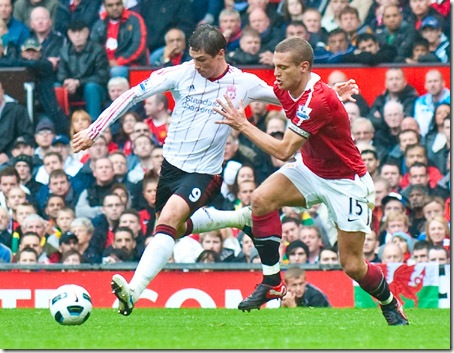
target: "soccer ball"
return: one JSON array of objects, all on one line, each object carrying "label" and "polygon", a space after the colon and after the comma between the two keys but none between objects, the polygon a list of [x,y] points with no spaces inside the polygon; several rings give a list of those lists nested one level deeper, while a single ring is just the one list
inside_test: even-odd
[{"label": "soccer ball", "polygon": [[90,296],[86,289],[80,286],[73,284],[69,284],[58,287],[52,296],[50,302],[50,311],[52,316],[59,324],[66,325],[79,325],[85,322],[89,317],[92,310],[92,304]]}]

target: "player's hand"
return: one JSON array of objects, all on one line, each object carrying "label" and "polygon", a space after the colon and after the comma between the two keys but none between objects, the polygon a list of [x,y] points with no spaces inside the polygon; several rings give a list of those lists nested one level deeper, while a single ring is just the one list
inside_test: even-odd
[{"label": "player's hand", "polygon": [[359,93],[359,89],[354,79],[349,80],[345,82],[337,83],[333,86],[333,88],[338,94],[343,102],[348,101],[357,102],[355,101],[357,100],[352,97],[353,94],[357,94]]},{"label": "player's hand", "polygon": [[89,129],[84,129],[79,132],[75,135],[74,136],[72,142],[73,151],[76,153],[80,151],[85,150],[89,148],[93,145],[94,141],[89,137]]},{"label": "player's hand", "polygon": [[242,100],[239,101],[239,109],[235,108],[233,104],[228,95],[224,95],[226,101],[224,102],[218,98],[217,102],[221,108],[215,107],[214,110],[215,111],[224,117],[224,119],[216,122],[218,124],[225,124],[231,126],[233,129],[241,131],[242,126],[247,123],[247,119],[245,113]]},{"label": "player's hand", "polygon": [[296,301],[295,295],[291,291],[287,291],[286,295],[282,298],[281,305],[283,307],[289,307],[293,308],[297,306]]}]

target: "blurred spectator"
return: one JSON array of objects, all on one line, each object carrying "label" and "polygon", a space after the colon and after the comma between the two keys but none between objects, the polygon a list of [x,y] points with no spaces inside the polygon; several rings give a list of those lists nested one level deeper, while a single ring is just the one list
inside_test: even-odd
[{"label": "blurred spectator", "polygon": [[186,39],[185,35],[183,31],[177,28],[170,28],[166,33],[164,38],[165,40],[165,46],[159,48],[152,52],[149,59],[150,65],[155,66],[172,66],[180,64],[187,61],[192,60],[186,48]]},{"label": "blurred spectator", "polygon": [[427,241],[423,240],[422,241],[418,241],[414,243],[412,255],[412,259],[414,260],[416,264],[419,263],[424,263],[429,261],[428,257],[428,253],[431,246]]},{"label": "blurred spectator", "polygon": [[132,136],[135,123],[142,121],[143,119],[139,114],[133,111],[129,111],[123,115],[119,120],[120,124],[118,135],[115,140],[119,145],[120,149],[128,156],[132,153]]},{"label": "blurred spectator", "polygon": [[273,52],[276,45],[283,39],[281,34],[278,28],[273,26],[270,18],[267,14],[266,11],[260,8],[256,8],[249,13],[249,23],[250,27],[260,33],[261,41],[261,50],[264,51],[268,50]]},{"label": "blurred spectator", "polygon": [[157,0],[141,0],[141,8],[140,13],[144,20],[147,30],[147,44],[149,52],[151,53],[155,50],[165,45],[165,33],[171,28],[180,28],[184,33],[188,39],[196,26],[192,9],[192,5],[190,1],[184,0],[165,1]]},{"label": "blurred spectator", "polygon": [[97,218],[97,223],[95,226],[95,230],[89,244],[88,248],[85,250],[84,255],[85,259],[90,263],[102,263],[102,254],[105,248],[112,244],[114,237],[114,232],[118,225],[119,219],[125,208],[118,195],[111,193],[105,195],[102,201],[102,215]]},{"label": "blurred spectator", "polygon": [[235,65],[257,65],[260,63],[261,41],[260,34],[255,30],[249,27],[243,28],[242,34],[240,40],[240,46],[234,51],[228,53],[226,59],[230,64]]},{"label": "blurred spectator", "polygon": [[301,222],[297,219],[293,217],[288,216],[284,216],[282,219],[282,237],[286,242],[290,243],[294,241],[299,239],[300,233],[300,228]]},{"label": "blurred spectator", "polygon": [[372,212],[372,220],[371,229],[378,234],[380,231],[380,226],[383,215],[382,199],[388,195],[391,191],[390,185],[387,179],[386,179],[381,176],[377,176],[374,180],[375,192],[375,206]]},{"label": "blurred spectator", "polygon": [[411,257],[413,249],[414,239],[407,234],[407,233],[401,231],[397,231],[399,232],[395,232],[392,236],[392,240],[391,241],[396,244],[400,247],[403,253],[403,262],[407,262]]},{"label": "blurred spectator", "polygon": [[7,43],[2,43],[5,48],[9,42],[17,48],[20,48],[26,39],[29,38],[30,34],[29,28],[21,21],[17,19],[12,15],[13,11],[13,4],[12,0],[0,0],[0,18],[6,23],[8,30],[7,38]]},{"label": "blurred spectator", "polygon": [[[400,61],[408,64],[412,64],[424,62],[439,62],[438,58],[434,54],[429,52],[429,42],[424,38],[416,37],[411,46],[411,50],[407,54],[404,59]],[[396,58],[397,61],[401,58]]]},{"label": "blurred spectator", "polygon": [[277,11],[277,6],[268,0],[247,0],[246,6],[243,10],[239,10],[241,14],[242,27],[245,27],[247,25],[251,25],[251,21],[250,14],[258,9],[264,11],[269,19],[272,27],[279,28],[281,27],[283,18]]},{"label": "blurred spectator", "polygon": [[235,261],[234,250],[223,246],[223,239],[220,231],[209,231],[211,232],[200,233],[200,242],[204,250],[212,250],[216,252],[219,257],[221,262],[231,262]]},{"label": "blurred spectator", "polygon": [[70,101],[75,100],[84,100],[86,104],[86,109],[93,121],[96,120],[101,112],[106,93],[105,87],[109,78],[109,65],[105,49],[100,45],[89,39],[90,32],[89,27],[84,21],[77,20],[69,23],[67,33],[69,38],[69,42],[61,48],[57,79],[68,92]]},{"label": "blurred spectator", "polygon": [[441,216],[436,216],[426,223],[426,240],[433,246],[441,246],[450,251],[450,231],[448,222]]},{"label": "blurred spectator", "polygon": [[439,70],[434,69],[428,71],[425,76],[425,88],[427,92],[426,94],[422,95],[415,100],[414,112],[415,112],[414,116],[421,130],[421,134],[424,138],[431,127],[437,123],[434,120],[434,114],[439,104],[450,104],[450,92],[448,88],[446,88],[444,78]]},{"label": "blurred spectator", "polygon": [[126,253],[126,257],[121,260],[124,262],[136,262],[140,259],[136,255],[135,249],[136,245],[136,241],[133,233],[130,228],[126,227],[119,226],[114,232],[114,237],[113,241],[111,245],[104,249],[102,263],[104,264],[108,263],[117,262],[111,258],[112,251],[116,249],[121,249]]},{"label": "blurred spectator", "polygon": [[382,261],[382,263],[386,264],[391,263],[403,263],[404,261],[404,255],[402,249],[396,244],[392,242],[389,242],[384,245],[381,257]]},{"label": "blurred spectator", "polygon": [[129,78],[129,67],[136,66],[143,66],[148,64],[146,42],[147,30],[143,19],[140,14],[126,9],[122,0],[103,0],[105,11],[100,14],[100,18],[93,26],[91,32],[91,39],[105,48],[110,68],[110,77],[122,77]]},{"label": "blurred spectator", "polygon": [[319,229],[315,226],[308,226],[302,225],[300,233],[300,238],[307,246],[309,250],[308,263],[314,264],[319,262],[319,258],[320,252],[322,248],[322,242],[321,235]]},{"label": "blurred spectator", "polygon": [[337,28],[328,33],[328,38],[326,47],[317,46],[314,51],[314,63],[319,64],[328,63],[333,64],[342,62],[345,56],[354,52],[355,47],[348,42],[347,34],[343,29]]},{"label": "blurred spectator", "polygon": [[66,205],[73,208],[75,205],[78,198],[78,194],[71,185],[69,180],[69,176],[65,173],[63,169],[56,169],[51,172],[49,176],[49,183],[48,187],[46,185],[40,189],[37,199],[40,207],[43,208],[50,194],[57,195],[63,197]]},{"label": "blurred spectator", "polygon": [[415,184],[410,186],[403,191],[410,203],[410,215],[409,213],[410,223],[409,232],[414,238],[418,238],[421,233],[424,233],[424,227],[426,220],[423,211],[424,201],[428,195],[428,188],[421,184]]},{"label": "blurred spectator", "polygon": [[443,216],[444,214],[444,205],[445,203],[443,199],[437,196],[429,196],[424,199],[423,210],[424,218],[428,221],[432,219],[437,216]]},{"label": "blurred spectator", "polygon": [[20,240],[19,249],[19,253],[23,251],[26,248],[31,248],[35,250],[37,252],[38,256],[38,263],[43,264],[48,264],[50,263],[49,259],[47,255],[43,250],[42,246],[40,244],[40,237],[37,233],[33,232],[25,232],[22,236]]},{"label": "blurred spectator", "polygon": [[449,264],[450,262],[449,253],[447,249],[441,246],[432,246],[429,251],[428,256],[429,261],[431,262],[435,262],[439,264]]},{"label": "blurred spectator", "polygon": [[304,0],[283,0],[279,5],[279,12],[282,13],[284,22],[283,24],[284,30],[287,25],[293,21],[303,21],[303,17],[305,12],[306,5]]},{"label": "blurred spectator", "polygon": [[51,150],[44,155],[43,160],[43,165],[39,167],[37,172],[34,179],[42,184],[48,185],[49,181],[49,176],[51,172],[57,169],[63,169],[63,157],[60,153]]},{"label": "blurred spectator", "polygon": [[284,307],[332,307],[326,295],[319,289],[306,281],[306,275],[304,270],[298,267],[290,267],[285,273],[284,277],[288,291],[281,301],[281,306]]},{"label": "blurred spectator", "polygon": [[78,250],[81,255],[85,258],[85,252],[87,249],[94,232],[94,228],[92,223],[88,218],[81,217],[74,219],[71,223],[70,227],[70,231],[76,235],[78,239]]},{"label": "blurred spectator", "polygon": [[112,186],[115,182],[114,177],[115,177],[112,162],[107,158],[100,158],[94,161],[93,170],[93,175],[95,179],[92,185],[87,185],[85,190],[82,191],[75,207],[76,213],[78,217],[86,217],[92,219],[97,216],[102,214],[103,202],[102,200],[109,194]]},{"label": "blurred spectator", "polygon": [[[427,186],[431,189],[434,189],[437,185],[438,181],[442,179],[443,175],[441,173],[436,167],[432,166],[428,166],[428,161],[426,149],[424,146],[418,144],[406,146],[405,155],[405,161],[407,172],[403,177],[399,185],[403,188],[407,187],[409,184],[413,184],[418,183],[418,179],[422,178],[424,175],[428,179],[422,179],[421,183]],[[423,166],[426,170],[422,173],[413,173],[414,178],[415,179],[411,180],[410,170],[415,163],[423,164],[418,166],[419,168]],[[417,178],[417,174],[421,175]],[[422,172],[420,168],[419,170],[417,171]]]},{"label": "blurred spectator", "polygon": [[[401,171],[404,173],[407,171],[406,152],[408,146],[419,146],[420,142],[420,136],[417,131],[408,129],[404,130],[401,129],[397,136],[398,140],[398,144],[394,146],[388,155],[386,160],[394,162],[399,165]],[[414,162],[413,157],[410,162],[412,163]],[[403,119],[400,126],[402,126]]]},{"label": "blurred spectator", "polygon": [[142,227],[142,232],[146,235],[151,234],[154,228],[155,223],[156,219],[155,211],[156,193],[158,181],[158,177],[152,173],[148,172],[144,176],[142,184],[142,189],[143,197],[146,202],[142,209],[139,211],[140,219]]},{"label": "blurred spectator", "polygon": [[63,254],[64,255],[70,250],[74,250],[78,251],[79,244],[78,243],[78,237],[73,233],[69,231],[66,231],[61,234],[59,241],[59,247],[58,252],[56,252],[49,256],[49,259],[51,263],[58,263],[62,262],[63,258]]},{"label": "blurred spectator", "polygon": [[425,138],[425,144],[427,151],[428,158],[444,175],[447,171],[447,158],[450,148],[450,126],[451,118],[450,114],[451,110],[449,103],[442,103],[437,106],[433,117],[431,127]]},{"label": "blurred spectator", "polygon": [[16,262],[19,264],[37,264],[38,262],[38,253],[34,248],[30,247],[26,246],[28,247],[25,247],[20,251],[16,254]]},{"label": "blurred spectator", "polygon": [[334,267],[336,267],[336,265],[340,265],[339,260],[339,258],[337,250],[335,247],[326,247],[328,248],[323,248],[320,253],[319,265],[320,264],[322,269],[328,269]]},{"label": "blurred spectator", "polygon": [[194,20],[197,26],[201,26],[199,25],[206,24],[217,25],[218,19],[219,14],[224,7],[224,3],[223,0],[192,0],[192,11],[194,15]]},{"label": "blurred spectator", "polygon": [[240,14],[239,12],[233,9],[225,9],[220,12],[219,19],[219,26],[220,30],[225,38],[227,42],[226,48],[228,53],[233,51],[239,48],[239,43],[242,32],[242,26]]},{"label": "blurred spectator", "polygon": [[33,167],[33,159],[30,155],[22,154],[13,159],[13,165],[17,171],[19,175],[20,179],[20,183],[30,190],[32,199],[34,200],[39,190],[44,184],[38,182],[34,179],[32,175]]},{"label": "blurred spectator", "polygon": [[51,151],[51,144],[55,135],[55,127],[53,123],[47,118],[42,118],[37,124],[35,130],[34,138],[38,148],[35,149],[35,155],[39,158],[41,162],[44,157],[46,153]]},{"label": "blurred spectator", "polygon": [[317,9],[313,8],[307,8],[303,14],[303,21],[310,35],[309,42],[314,49],[318,42],[327,43],[328,33],[325,28],[322,27],[321,22],[321,13]]},{"label": "blurred spectator", "polygon": [[343,58],[343,63],[360,63],[366,65],[372,66],[383,63],[389,63],[393,62],[397,54],[396,50],[393,46],[386,44],[379,44],[375,35],[370,33],[360,33],[356,38],[356,43],[357,49],[353,52]]},{"label": "blurred spectator", "polygon": [[349,0],[329,0],[327,9],[331,10],[324,13],[321,23],[324,28],[329,32],[339,28],[340,22],[340,14],[343,9],[349,5]]},{"label": "blurred spectator", "polygon": [[354,46],[358,47],[357,38],[358,35],[367,33],[372,34],[374,33],[370,27],[366,23],[362,24],[359,15],[358,11],[355,7],[347,6],[340,11],[339,18],[339,27],[347,33],[349,42]]},{"label": "blurred spectator", "polygon": [[237,236],[240,242],[241,247],[241,251],[236,260],[238,262],[252,263],[254,253],[253,248],[256,252],[252,238],[244,232],[239,232],[241,233]]},{"label": "blurred spectator", "polygon": [[[442,17],[438,11],[431,7],[431,0],[408,0],[409,8],[408,6],[409,12],[406,8],[404,12],[405,20],[410,24],[417,30],[419,30],[423,27],[422,24],[425,19],[430,17],[434,17],[440,20]],[[449,26],[443,26],[445,31]]]},{"label": "blurred spectator", "polygon": [[132,231],[134,240],[135,241],[134,256],[139,260],[145,248],[145,233],[142,232],[142,225],[141,225],[139,212],[134,209],[129,208],[124,210],[120,216],[119,220],[118,227],[127,227]]},{"label": "blurred spectator", "polygon": [[31,122],[25,107],[15,102],[5,102],[4,91],[0,82],[0,105],[3,106],[0,113],[0,119],[2,123],[0,125],[0,166],[6,164],[9,160],[11,156],[11,152],[15,139],[21,136],[29,140],[33,139],[33,132]]},{"label": "blurred spectator", "polygon": [[[37,6],[31,11],[30,18],[30,28],[32,31],[32,38],[35,38],[41,45],[41,52],[42,56],[51,62],[54,74],[57,70],[60,57],[60,49],[66,42],[66,38],[61,33],[51,29],[54,22],[51,18],[51,14],[47,8],[42,6]],[[56,81],[56,76],[53,74],[53,80]]]},{"label": "blurred spectator", "polygon": [[221,262],[220,259],[219,255],[216,251],[212,250],[202,250],[196,259],[195,262],[198,263],[216,263]]},{"label": "blurred spectator", "polygon": [[365,239],[363,247],[363,253],[365,260],[366,260],[373,263],[377,263],[381,262],[380,258],[379,258],[377,253],[379,244],[377,236],[377,234],[374,230],[370,232],[365,234]]},{"label": "blurred spectator", "polygon": [[[10,248],[12,248],[12,234],[9,230],[10,223],[12,223],[11,217],[7,208],[3,206],[0,206],[0,243],[5,245]],[[16,214],[17,216],[17,211]]]},{"label": "blurred spectator", "polygon": [[52,18],[55,22],[55,17],[57,13],[57,9],[60,5],[59,0],[15,0],[14,3],[13,16],[18,20],[22,21],[26,26],[30,28],[30,24],[31,16],[32,11],[38,7],[43,7],[48,10]]},{"label": "blurred spectator", "polygon": [[398,62],[402,62],[410,52],[413,44],[417,36],[417,33],[413,26],[410,26],[407,22],[403,20],[403,16],[397,1],[394,3],[383,7],[383,27],[377,28],[376,31],[378,41],[381,46],[386,44],[395,47],[397,51],[397,53],[393,61]]},{"label": "blurred spectator", "polygon": [[391,100],[401,103],[403,106],[404,116],[413,116],[414,107],[414,103],[418,95],[414,87],[413,87],[407,83],[403,70],[400,68],[391,68],[386,71],[385,86],[385,92],[377,97],[371,107],[368,117],[373,123],[377,132],[384,124],[384,107],[387,102]]},{"label": "blurred spectator", "polygon": [[361,151],[361,157],[365,164],[368,172],[374,180],[378,175],[378,170],[380,162],[380,161],[376,152],[372,150],[366,150],[368,149]]},{"label": "blurred spectator", "polygon": [[145,117],[144,121],[149,127],[151,132],[154,137],[153,139],[157,141],[159,145],[163,145],[166,137],[167,137],[168,124],[170,124],[171,116],[169,112],[168,101],[167,96],[163,93],[158,93],[145,99],[144,103]]},{"label": "blurred spectator", "polygon": [[102,0],[60,0],[61,6],[57,9],[57,13],[54,25],[54,29],[59,32],[63,34],[67,33],[68,26],[72,21],[79,20],[84,21],[91,29],[94,24],[99,18],[99,11],[101,7]]},{"label": "blurred spectator", "polygon": [[138,162],[133,169],[130,169],[127,180],[131,183],[135,184],[142,180],[146,172],[153,170],[153,161],[151,157],[151,153],[154,147],[154,146],[149,136],[144,134],[137,136],[134,140],[133,145],[133,149],[134,153],[138,158]]},{"label": "blurred spectator", "polygon": [[404,118],[404,107],[399,101],[389,100],[384,104],[383,109],[383,121],[380,126],[376,131],[375,135],[374,135],[376,143],[379,145],[386,146],[388,153],[391,152],[392,148],[398,143],[398,135],[401,130],[401,123]]},{"label": "blurred spectator", "polygon": [[69,176],[74,177],[82,167],[84,165],[77,159],[74,156],[71,152],[70,142],[68,138],[64,135],[57,135],[52,142],[52,150],[58,153],[62,156],[63,160],[63,168]]},{"label": "blurred spectator", "polygon": [[83,261],[83,257],[82,256],[77,249],[75,249],[71,248],[61,254],[61,263],[65,265],[79,265],[84,262]]},{"label": "blurred spectator", "polygon": [[375,151],[379,160],[384,160],[387,154],[386,148],[381,145],[377,145],[374,140],[375,130],[370,120],[362,117],[359,117],[352,122],[351,121],[351,126],[352,136],[354,140],[355,144],[362,143],[369,145],[371,150]]},{"label": "blurred spectator", "polygon": [[[350,102],[350,101],[343,103],[348,113],[349,113],[349,107],[356,104],[359,109],[360,113],[358,116],[365,117],[369,114],[369,106],[367,102],[360,92],[357,94],[353,94],[352,96],[357,102]],[[348,81],[348,77],[343,71],[339,70],[334,70],[329,74],[327,84],[333,88],[335,84]],[[350,113],[349,116],[350,118]]]},{"label": "blurred spectator", "polygon": [[[0,171],[0,206],[7,207],[6,198],[10,190],[14,187],[20,186],[20,179],[19,175],[17,171],[13,166],[7,166]],[[26,187],[22,185],[21,187],[28,195],[30,192]]]}]

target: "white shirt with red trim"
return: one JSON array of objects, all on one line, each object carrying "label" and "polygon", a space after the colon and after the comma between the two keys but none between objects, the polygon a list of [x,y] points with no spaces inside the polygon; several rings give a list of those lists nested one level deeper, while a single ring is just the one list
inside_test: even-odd
[{"label": "white shirt with red trim", "polygon": [[163,151],[164,158],[172,165],[186,172],[194,173],[215,174],[221,173],[224,156],[224,147],[228,136],[231,130],[230,126],[214,123],[222,119],[222,116],[213,111],[213,107],[218,106],[216,98],[224,99],[223,94],[227,94],[237,108],[242,98],[244,106],[255,100],[264,101],[273,104],[280,104],[271,87],[255,75],[244,72],[235,67],[229,66],[224,75],[214,80],[205,79],[197,72],[192,61],[176,66],[163,68],[152,73],[148,79],[124,93],[109,106],[90,127],[89,137],[94,139],[101,134],[104,129],[124,114],[135,104],[157,93],[168,91],[172,93],[175,103]]}]

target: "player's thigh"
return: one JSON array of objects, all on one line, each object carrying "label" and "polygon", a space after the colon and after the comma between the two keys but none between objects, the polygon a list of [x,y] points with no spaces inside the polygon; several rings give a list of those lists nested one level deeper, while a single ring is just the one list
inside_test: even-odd
[{"label": "player's thigh", "polygon": [[262,215],[285,206],[301,206],[305,204],[305,198],[287,176],[281,173],[274,173],[265,180],[254,192],[252,196],[252,208],[255,215]]},{"label": "player's thigh", "polygon": [[374,188],[372,180],[367,173],[365,177],[356,176],[354,180],[347,179],[333,180],[322,179],[320,187],[322,200],[326,205],[329,211],[330,216],[338,228],[346,232],[361,232],[366,233],[370,232],[370,227],[375,196]]}]

